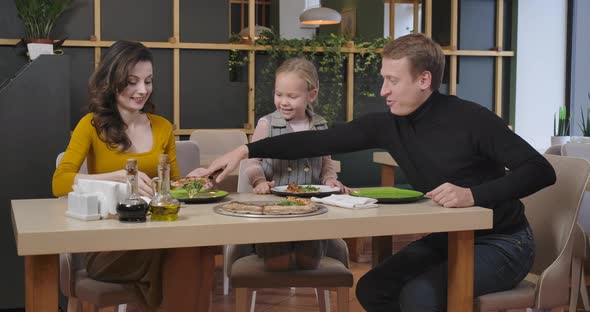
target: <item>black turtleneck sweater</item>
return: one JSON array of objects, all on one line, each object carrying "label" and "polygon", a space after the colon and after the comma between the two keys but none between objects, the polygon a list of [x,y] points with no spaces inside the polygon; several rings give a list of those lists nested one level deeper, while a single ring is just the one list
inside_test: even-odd
[{"label": "black turtleneck sweater", "polygon": [[475,205],[494,209],[494,229],[485,231],[477,231],[479,235],[486,233],[510,233],[522,229],[527,223],[521,198],[531,194],[555,182],[555,172],[547,160],[525,141],[508,128],[504,121],[486,108],[454,96],[447,96],[435,91],[416,111],[406,116],[396,116],[389,112],[367,114],[342,126],[322,131],[304,131],[274,137],[248,144],[249,157],[295,159],[355,151],[372,148],[382,148],[389,152],[403,170],[412,186],[417,190],[425,193],[446,182],[471,189]]}]

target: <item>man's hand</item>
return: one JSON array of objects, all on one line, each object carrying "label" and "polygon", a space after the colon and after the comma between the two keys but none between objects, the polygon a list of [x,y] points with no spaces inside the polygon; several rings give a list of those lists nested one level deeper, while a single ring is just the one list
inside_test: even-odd
[{"label": "man's hand", "polygon": [[464,188],[454,185],[450,183],[445,183],[431,191],[426,194],[425,196],[432,199],[436,203],[442,206],[449,208],[456,208],[469,207],[474,205],[474,201],[472,193],[469,188]]},{"label": "man's hand", "polygon": [[216,177],[215,182],[218,183],[224,180],[225,177],[233,171],[239,166],[241,160],[247,158],[249,153],[247,145],[243,145],[223,155],[214,160],[207,169],[205,172],[201,172],[202,176],[208,176],[212,175],[217,171],[221,169],[224,170]]}]

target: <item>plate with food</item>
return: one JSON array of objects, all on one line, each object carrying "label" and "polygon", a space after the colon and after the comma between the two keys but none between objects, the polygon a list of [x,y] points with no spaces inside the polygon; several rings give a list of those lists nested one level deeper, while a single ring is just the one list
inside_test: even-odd
[{"label": "plate with food", "polygon": [[185,177],[171,182],[171,188],[170,192],[173,197],[184,203],[205,203],[217,201],[228,196],[229,192],[218,190],[214,190],[202,189],[209,181],[207,178]]},{"label": "plate with food", "polygon": [[377,199],[379,203],[404,203],[416,201],[424,198],[424,194],[418,191],[412,190],[403,189],[391,187],[376,187],[374,188],[370,188],[358,189],[351,192],[350,195],[355,196],[365,197]]},{"label": "plate with food", "polygon": [[325,185],[299,185],[295,183],[289,183],[289,185],[277,186],[271,188],[271,193],[282,196],[312,197],[324,197],[329,195],[334,194],[340,193],[340,189],[336,187],[333,187]]},{"label": "plate with food", "polygon": [[232,216],[259,218],[274,218],[297,217],[309,216],[322,214],[328,211],[328,207],[312,202],[310,199],[290,196],[286,200],[278,201],[232,201],[214,206],[214,211],[220,214]]}]

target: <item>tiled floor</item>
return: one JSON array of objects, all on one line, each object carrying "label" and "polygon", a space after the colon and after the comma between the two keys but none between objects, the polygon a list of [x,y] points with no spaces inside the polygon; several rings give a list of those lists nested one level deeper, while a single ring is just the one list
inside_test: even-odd
[{"label": "tiled floor", "polygon": [[[262,289],[257,292],[255,312],[272,312],[319,311],[318,305],[314,289],[308,288],[290,288],[285,289]],[[218,262],[215,281],[216,281],[213,297],[212,311],[217,312],[233,312],[235,305],[235,298],[231,289],[229,296],[224,296],[222,290],[222,275],[220,263]],[[351,262],[351,270],[354,275],[355,286],[358,278],[370,268],[370,263],[357,263]],[[354,294],[354,285],[349,294],[350,299],[349,308],[349,312],[359,312],[364,311],[359,304]],[[336,293],[332,291],[330,295],[331,307],[331,311],[339,311],[336,304]]]}]

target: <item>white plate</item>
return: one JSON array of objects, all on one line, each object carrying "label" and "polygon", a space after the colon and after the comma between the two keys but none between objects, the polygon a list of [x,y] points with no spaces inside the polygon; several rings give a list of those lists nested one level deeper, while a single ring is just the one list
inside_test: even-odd
[{"label": "white plate", "polygon": [[300,187],[310,186],[319,188],[319,191],[313,192],[304,192],[300,193],[287,191],[288,185],[281,186],[276,186],[270,189],[273,194],[284,196],[312,197],[322,197],[327,196],[333,194],[340,193],[340,189],[336,187],[332,187],[325,185],[300,185]]}]

